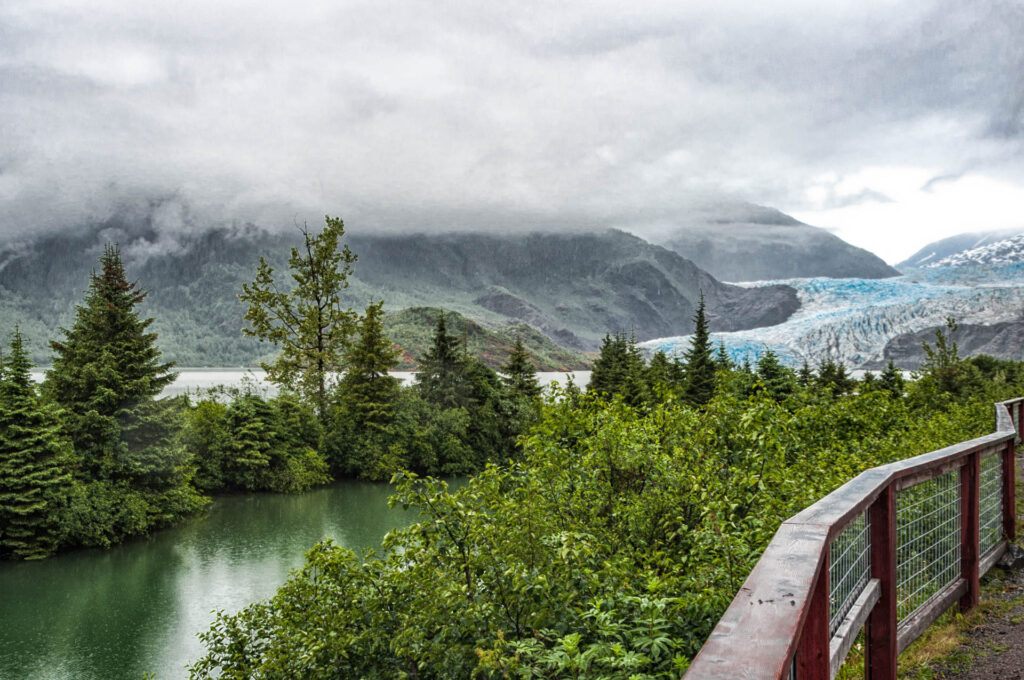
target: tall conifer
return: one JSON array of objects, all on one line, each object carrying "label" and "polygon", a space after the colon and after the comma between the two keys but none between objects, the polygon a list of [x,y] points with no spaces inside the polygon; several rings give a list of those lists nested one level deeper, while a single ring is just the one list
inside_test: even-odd
[{"label": "tall conifer", "polygon": [[397,366],[399,353],[385,334],[383,326],[383,301],[368,306],[358,326],[358,334],[345,353],[346,372],[339,385],[339,395],[344,404],[348,417],[353,418],[360,427],[383,428],[393,421],[399,386],[399,380],[388,373]]},{"label": "tall conifer", "polygon": [[458,337],[449,333],[444,314],[442,311],[436,324],[432,345],[423,359],[416,377],[417,386],[425,399],[444,408],[454,408],[465,404],[468,397],[469,388],[467,374],[468,358],[462,348],[462,344]]},{"label": "tall conifer", "polygon": [[517,336],[507,362],[501,367],[501,371],[504,376],[503,381],[509,391],[514,395],[532,398],[540,396],[541,390],[536,377],[536,369],[529,354],[523,346],[521,339]]},{"label": "tall conifer", "polygon": [[0,555],[28,559],[41,558],[52,554],[57,548],[56,500],[66,491],[71,481],[68,465],[70,461],[70,446],[60,431],[56,413],[40,403],[30,377],[30,364],[20,331],[16,329],[10,341],[10,353],[0,365]]},{"label": "tall conifer", "polygon": [[692,404],[699,406],[708,403],[714,396],[716,380],[716,367],[709,335],[708,325],[705,313],[705,299],[702,292],[694,318],[695,327],[690,346],[684,354],[686,369],[684,387],[684,398]]}]

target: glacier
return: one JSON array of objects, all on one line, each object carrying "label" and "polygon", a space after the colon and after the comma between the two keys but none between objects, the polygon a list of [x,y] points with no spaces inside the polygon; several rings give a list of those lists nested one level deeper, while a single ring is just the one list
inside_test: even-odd
[{"label": "glacier", "polygon": [[[895,336],[945,324],[948,316],[962,323],[987,324],[1021,319],[1024,314],[1024,262],[1013,262],[994,266],[939,267],[917,270],[910,274],[888,279],[841,279],[815,278],[741,283],[737,285],[754,286],[782,283],[792,286],[798,291],[801,307],[790,319],[779,325],[742,331],[710,334],[715,346],[722,342],[733,361],[755,360],[769,348],[787,364],[798,367],[804,360],[813,366],[829,358],[854,368],[880,360],[886,343]],[[647,353],[663,351],[671,357],[680,356],[689,348],[691,335],[652,339],[640,345]]]}]

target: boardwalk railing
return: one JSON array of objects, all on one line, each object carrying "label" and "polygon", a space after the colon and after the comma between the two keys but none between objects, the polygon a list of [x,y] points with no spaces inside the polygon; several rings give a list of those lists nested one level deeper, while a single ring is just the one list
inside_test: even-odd
[{"label": "boardwalk railing", "polygon": [[896,680],[897,656],[952,604],[966,610],[978,603],[980,578],[1004,553],[1008,540],[1015,540],[1014,449],[1018,437],[1024,437],[1024,398],[996,404],[996,433],[867,471],[783,523],[686,673],[685,680],[832,680],[864,627],[866,677],[872,680]]}]

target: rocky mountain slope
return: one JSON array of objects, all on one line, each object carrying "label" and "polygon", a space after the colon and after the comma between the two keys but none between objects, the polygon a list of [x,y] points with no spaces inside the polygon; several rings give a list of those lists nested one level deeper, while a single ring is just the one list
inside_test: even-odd
[{"label": "rocky mountain slope", "polygon": [[[984,354],[1003,359],[1024,360],[1024,321],[1017,320],[985,325],[979,324],[958,324],[957,329],[949,335],[958,345],[958,349],[961,356]],[[881,361],[872,363],[873,367],[879,367],[891,360],[900,368],[916,369],[925,358],[923,343],[934,344],[936,330],[947,332],[944,326],[935,326],[913,333],[906,333],[897,336],[886,343]]]},{"label": "rocky mountain slope", "polygon": [[975,247],[970,249],[954,253],[934,262],[925,263],[926,268],[944,267],[986,266],[998,266],[1024,262],[1024,234],[1017,234],[1007,238]]},{"label": "rocky mountain slope", "polygon": [[[359,257],[345,301],[360,310],[371,300],[384,299],[390,312],[409,307],[433,306],[453,310],[493,328],[524,322],[565,348],[594,350],[606,332],[634,332],[640,340],[688,332],[701,290],[706,297],[712,329],[735,330],[779,323],[799,307],[795,290],[784,285],[750,289],[724,284],[679,255],[623,232],[611,230],[599,233],[498,235],[463,233],[425,235],[355,235],[347,240]],[[151,292],[143,311],[153,317],[166,355],[188,366],[248,365],[271,349],[241,335],[243,308],[236,298],[242,283],[251,280],[258,257],[263,253],[278,272],[285,272],[289,245],[297,241],[298,233],[274,234],[249,226],[173,232],[158,229],[148,219],[112,219],[106,222],[18,243],[0,244],[0,331],[19,323],[32,342],[34,359],[44,362],[49,354],[44,341],[57,336],[57,327],[69,325],[104,241],[119,242],[129,275]]]},{"label": "rocky mountain slope", "polygon": [[868,251],[854,246],[823,229],[805,224],[779,211],[765,207],[746,204],[739,204],[694,210],[692,221],[649,236],[651,240],[690,260],[719,279],[725,281],[771,280],[802,277],[863,278],[873,279],[897,276],[899,272]]},{"label": "rocky mountain slope", "polygon": [[999,242],[1020,232],[1019,230],[977,232],[960,234],[930,243],[902,262],[896,265],[899,270],[905,271],[935,264],[947,258],[962,252],[984,247]]}]

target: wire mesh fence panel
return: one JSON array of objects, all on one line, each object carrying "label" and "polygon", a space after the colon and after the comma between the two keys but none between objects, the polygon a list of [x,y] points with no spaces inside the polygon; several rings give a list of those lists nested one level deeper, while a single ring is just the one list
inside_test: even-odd
[{"label": "wire mesh fence panel", "polygon": [[833,636],[863,590],[870,580],[870,518],[868,512],[864,512],[852,521],[832,542],[829,547],[830,620],[829,633]]},{"label": "wire mesh fence panel", "polygon": [[1001,541],[1003,517],[1002,499],[1003,473],[1002,458],[998,451],[994,451],[981,458],[980,465],[979,512],[979,555],[984,555],[994,548]]},{"label": "wire mesh fence panel", "polygon": [[897,620],[902,621],[910,616],[940,590],[957,579],[961,573],[961,493],[959,469],[953,470],[899,492],[897,496]]}]

